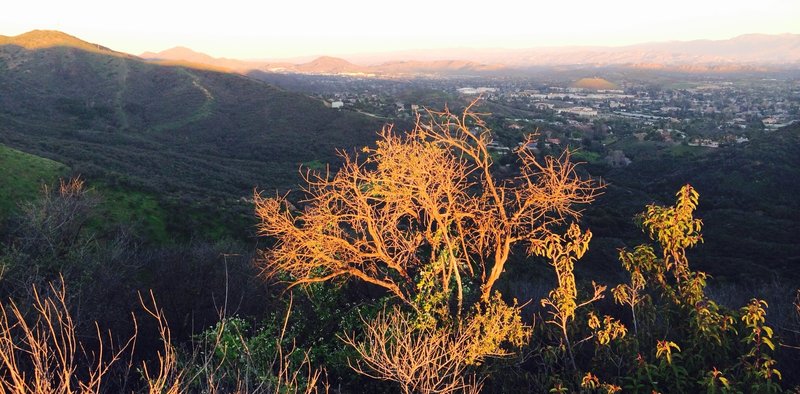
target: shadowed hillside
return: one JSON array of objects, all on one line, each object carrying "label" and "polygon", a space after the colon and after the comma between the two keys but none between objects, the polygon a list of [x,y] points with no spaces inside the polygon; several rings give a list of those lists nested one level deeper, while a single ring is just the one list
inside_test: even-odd
[{"label": "shadowed hillside", "polygon": [[34,32],[1,39],[0,54],[0,142],[15,148],[59,161],[90,177],[103,177],[113,182],[165,192],[174,196],[239,197],[249,195],[254,187],[270,189],[288,187],[298,180],[297,169],[302,163],[312,161],[330,162],[337,148],[360,146],[374,139],[378,124],[356,114],[329,110],[322,102],[244,76],[185,67],[151,64],[57,32]]},{"label": "shadowed hillside", "polygon": [[605,193],[589,210],[588,223],[596,235],[593,251],[586,256],[600,264],[616,256],[616,248],[637,242],[642,235],[631,223],[629,218],[641,211],[641,206],[652,202],[662,203],[673,198],[671,191],[682,183],[689,183],[705,196],[698,208],[698,216],[703,219],[705,228],[704,245],[693,252],[698,265],[715,276],[738,280],[747,279],[768,280],[797,275],[796,267],[800,262],[800,249],[796,235],[800,230],[800,185],[796,182],[800,177],[800,125],[796,124],[777,131],[760,135],[747,143],[725,146],[715,150],[685,155],[676,155],[668,146],[657,149],[627,167],[608,171],[598,171],[608,183]]}]

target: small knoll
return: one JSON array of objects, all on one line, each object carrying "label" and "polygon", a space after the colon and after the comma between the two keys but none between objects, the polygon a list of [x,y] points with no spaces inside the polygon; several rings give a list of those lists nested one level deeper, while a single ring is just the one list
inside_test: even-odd
[{"label": "small knoll", "polygon": [[619,86],[605,79],[597,77],[592,78],[583,78],[579,80],[572,84],[572,87],[593,90],[607,90],[618,89]]},{"label": "small knoll", "polygon": [[368,71],[366,67],[359,66],[340,58],[326,56],[322,56],[308,63],[306,63],[295,66],[296,71],[311,73],[349,73],[364,72]]}]

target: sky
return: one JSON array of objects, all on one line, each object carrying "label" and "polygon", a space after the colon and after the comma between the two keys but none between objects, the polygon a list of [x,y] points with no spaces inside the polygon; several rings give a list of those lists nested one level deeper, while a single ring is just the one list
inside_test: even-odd
[{"label": "sky", "polygon": [[0,11],[0,35],[15,35],[35,29],[59,30],[118,51],[134,54],[183,46],[218,57],[245,59],[271,59],[323,55],[338,55],[446,48],[523,48],[565,46],[618,46],[657,41],[705,39],[725,39],[748,33],[779,34],[800,32],[800,0],[683,0],[657,1],[635,0],[554,0],[546,2],[531,0],[436,1],[430,0],[383,1],[379,0],[298,0],[280,1],[130,0],[123,2],[112,0],[9,0]]}]

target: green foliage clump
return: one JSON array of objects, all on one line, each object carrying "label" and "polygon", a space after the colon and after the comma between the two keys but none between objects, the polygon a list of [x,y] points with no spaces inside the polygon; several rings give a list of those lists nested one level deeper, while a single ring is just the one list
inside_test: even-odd
[{"label": "green foliage clump", "polygon": [[[632,250],[620,250],[620,261],[630,277],[629,282],[618,285],[612,290],[616,303],[627,308],[634,329],[632,335],[626,335],[621,323],[607,315],[602,325],[593,310],[588,313],[589,338],[596,338],[594,350],[576,344],[579,369],[592,372],[581,382],[581,387],[597,389],[601,378],[630,392],[780,392],[781,373],[776,367],[773,329],[766,325],[766,302],[755,299],[738,311],[722,307],[704,293],[708,275],[691,269],[685,249],[695,246],[701,239],[702,222],[692,215],[698,204],[698,193],[688,184],[678,192],[676,206],[650,206],[638,217],[644,231],[656,242],[656,246],[640,245]],[[575,380],[561,379],[556,387],[578,387],[577,376]],[[567,330],[581,332],[573,323]]]}]

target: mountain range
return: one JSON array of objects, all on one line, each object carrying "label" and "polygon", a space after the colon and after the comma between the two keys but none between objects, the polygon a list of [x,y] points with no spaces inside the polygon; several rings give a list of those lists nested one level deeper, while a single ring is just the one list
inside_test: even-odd
[{"label": "mountain range", "polygon": [[231,71],[244,73],[256,70],[261,71],[318,74],[386,75],[391,74],[471,74],[502,71],[507,68],[503,65],[482,63],[461,60],[401,61],[390,61],[375,65],[364,66],[355,64],[345,59],[329,56],[322,56],[305,63],[248,61],[225,58],[217,58],[183,47],[177,47],[157,53],[145,52],[139,56],[152,62],[169,64],[173,62],[186,62],[198,65],[205,65]]},{"label": "mountain range", "polygon": [[617,47],[548,47],[524,49],[442,49],[398,52],[394,53],[351,55],[347,59],[324,56],[307,63],[252,61],[218,58],[179,47],[156,53],[149,52],[141,54],[142,58],[160,61],[186,61],[220,67],[240,72],[253,70],[327,74],[463,74],[510,73],[543,66],[620,66],[629,68],[686,72],[714,72],[763,71],[776,68],[797,66],[800,62],[800,34],[769,35],[749,34],[725,40],[704,40],[659,42]]}]

